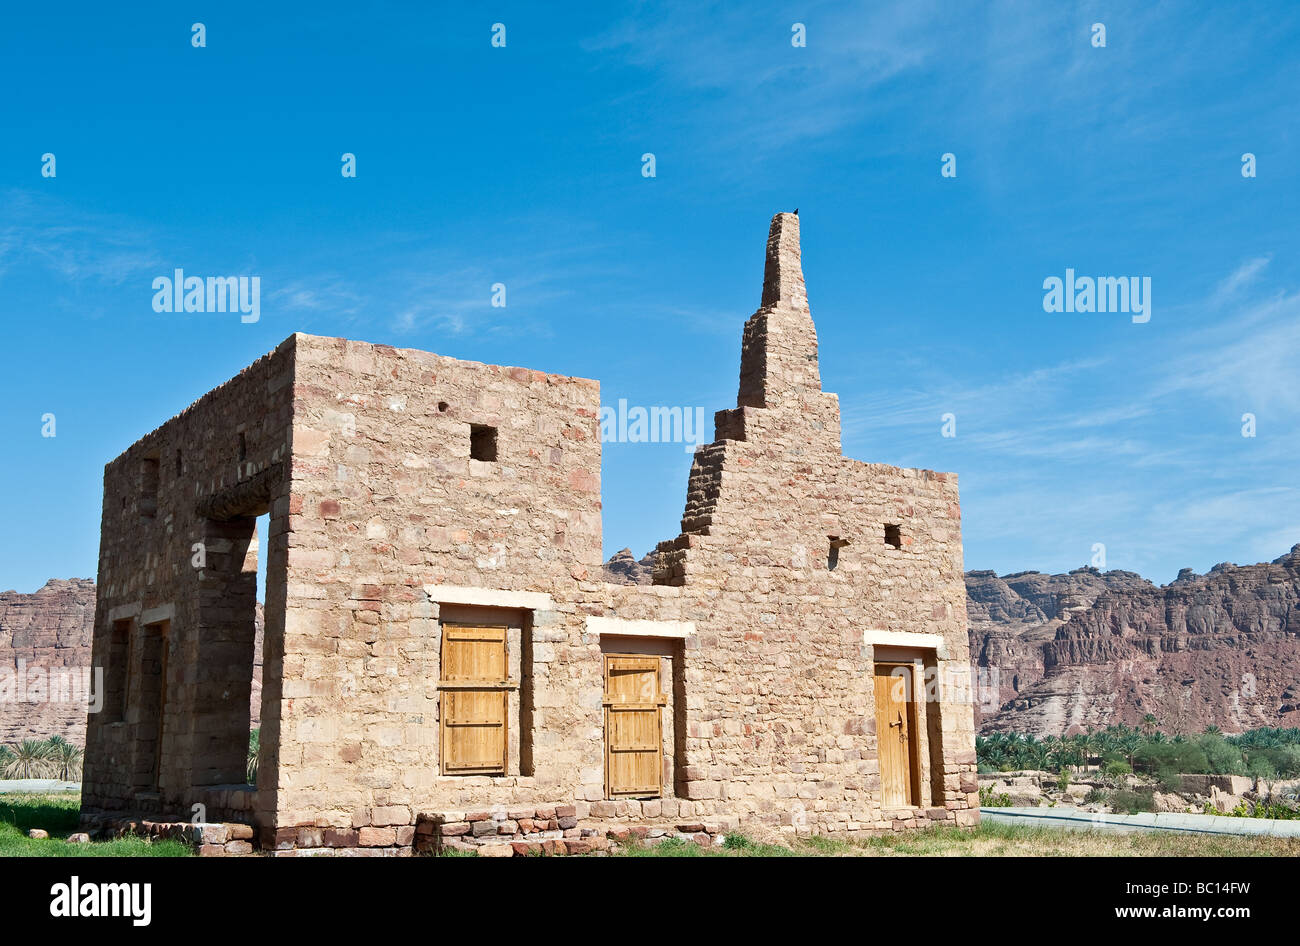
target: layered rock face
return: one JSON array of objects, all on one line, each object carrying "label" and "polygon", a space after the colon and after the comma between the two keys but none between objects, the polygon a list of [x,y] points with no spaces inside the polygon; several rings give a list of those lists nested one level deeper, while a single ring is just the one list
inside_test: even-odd
[{"label": "layered rock face", "polygon": [[[91,667],[92,635],[97,585],[90,578],[52,579],[34,593],[0,592],[0,743],[11,744],[28,738],[43,739],[58,735],[79,746],[84,744],[87,715],[87,701],[62,698],[86,692],[82,690],[50,696],[48,680],[75,680],[84,687],[85,669]],[[253,725],[257,726],[260,710],[262,647],[262,605],[256,608],[256,651],[251,706]]]},{"label": "layered rock face", "polygon": [[1080,569],[1063,576],[1028,572],[1001,578],[988,571],[967,572],[972,660],[998,690],[998,711],[982,714],[981,731],[1018,731],[1044,736],[1119,723],[1136,726],[1150,713],[1167,732],[1196,732],[1213,723],[1229,733],[1261,726],[1300,725],[1300,547],[1272,562],[1247,566],[1221,564],[1202,577],[1185,568],[1171,584],[1159,587],[1130,572]]},{"label": "layered rock face", "polygon": [[629,548],[624,548],[612,556],[602,567],[602,577],[604,581],[615,584],[638,585],[648,585],[652,583],[654,560],[654,553],[650,552],[638,561]]},{"label": "layered rock face", "polygon": [[1067,574],[1051,575],[1030,571],[999,577],[991,571],[971,571],[966,573],[972,661],[976,666],[998,670],[996,676],[986,677],[989,683],[998,687],[997,705],[1003,705],[1042,679],[1045,672],[1044,647],[1054,639],[1057,629],[1074,614],[1086,611],[1100,595],[1110,590],[1122,592],[1153,585],[1132,572],[1114,571],[1103,573],[1094,568],[1079,568]]},{"label": "layered rock face", "polygon": [[90,579],[50,579],[42,588],[29,595],[10,590],[0,593],[0,743],[10,744],[28,738],[43,739],[58,735],[78,744],[83,744],[87,710],[85,701],[50,699],[47,691],[51,670],[56,679],[83,680],[82,668],[89,667],[95,602],[95,583]]}]

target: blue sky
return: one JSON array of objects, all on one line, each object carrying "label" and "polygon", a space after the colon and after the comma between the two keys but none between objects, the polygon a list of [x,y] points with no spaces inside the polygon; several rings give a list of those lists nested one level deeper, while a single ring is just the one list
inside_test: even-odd
[{"label": "blue sky", "polygon": [[[960,473],[967,568],[1058,571],[1087,564],[1103,542],[1107,564],[1168,582],[1180,567],[1272,559],[1300,540],[1300,263],[1295,223],[1300,209],[1300,8],[1292,3],[901,3],[493,5],[488,13],[411,4],[317,4],[297,15],[263,4],[20,7],[7,12],[0,52],[0,262],[0,416],[7,537],[0,544],[0,587],[31,591],[50,577],[95,575],[103,464],[124,447],[297,330],[601,379],[603,402],[717,408],[735,404],[741,325],[758,304],[766,228],[773,212],[801,207],[805,274],[822,344],[823,385],[841,396],[847,456]],[[638,554],[678,532],[690,459],[680,445],[606,444],[603,468],[606,554],[628,545]],[[195,275],[261,275],[261,318],[153,312],[151,281],[179,267]],[[1139,325],[1122,313],[1044,313],[1043,279],[1077,273],[1152,278],[1152,320]],[[206,24],[207,47],[191,47],[191,23]],[[357,178],[340,175],[342,153],[357,155]],[[507,307],[489,305],[494,282],[507,284]],[[941,154],[956,154],[957,177],[941,177]],[[1257,178],[1241,176],[1242,153],[1256,154]],[[493,22],[506,24],[506,47],[490,46]],[[793,23],[806,24],[807,47],[791,46]],[[957,437],[941,437],[942,414],[955,414]],[[40,436],[45,412],[57,416],[57,437]],[[1091,46],[1094,22],[1106,24],[1106,48]],[[641,176],[644,152],[656,154],[656,178]],[[45,152],[56,154],[57,177],[40,175]],[[1256,414],[1257,436],[1240,435],[1245,412]]]}]

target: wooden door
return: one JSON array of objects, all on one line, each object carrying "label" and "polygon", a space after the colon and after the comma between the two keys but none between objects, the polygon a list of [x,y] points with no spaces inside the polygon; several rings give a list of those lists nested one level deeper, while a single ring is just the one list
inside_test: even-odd
[{"label": "wooden door", "polygon": [[915,734],[916,720],[912,666],[906,664],[877,663],[874,678],[878,754],[882,792],[882,805],[887,808],[919,805],[919,783]]},{"label": "wooden door", "polygon": [[606,796],[658,796],[662,794],[662,708],[666,701],[660,686],[661,659],[656,656],[605,655],[605,688]]},{"label": "wooden door", "polygon": [[441,670],[441,726],[442,770],[444,774],[504,774],[506,770],[508,673],[505,627],[478,627],[443,625]]}]

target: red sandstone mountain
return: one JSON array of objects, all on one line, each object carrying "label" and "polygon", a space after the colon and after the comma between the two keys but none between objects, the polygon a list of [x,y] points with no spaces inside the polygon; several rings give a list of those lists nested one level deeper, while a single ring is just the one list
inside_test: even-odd
[{"label": "red sandstone mountain", "polygon": [[1114,722],[1137,725],[1150,712],[1168,732],[1194,732],[1212,724],[1233,733],[1257,726],[1300,726],[1300,545],[1272,562],[1247,566],[1220,564],[1202,577],[1185,568],[1174,582],[1159,587],[1131,572],[1080,569],[1063,576],[1027,572],[1000,578],[988,571],[967,572],[972,663],[998,671],[1000,709],[983,715],[979,729],[1059,735],[1078,728],[1101,728]]},{"label": "red sandstone mountain", "polygon": [[[51,579],[35,593],[23,594],[13,591],[0,592],[0,673],[16,681],[20,660],[27,670],[85,667],[89,662],[95,603],[95,583],[91,579]],[[0,743],[11,743],[26,738],[47,738],[56,734],[79,744],[84,743],[86,707],[66,702],[13,702],[6,693],[0,695]]]},{"label": "red sandstone mountain", "polygon": [[654,559],[654,552],[649,552],[638,562],[629,548],[624,548],[612,556],[603,566],[603,577],[606,582],[617,584],[651,584]]},{"label": "red sandstone mountain", "polygon": [[[37,669],[89,667],[95,604],[95,582],[90,579],[51,579],[35,593],[0,592],[0,675],[16,677],[20,660],[28,671]],[[16,702],[0,700],[0,743],[11,743],[27,738],[44,739],[57,734],[81,746],[84,742],[86,707],[67,702]],[[259,603],[256,614],[256,650],[251,710],[256,725],[260,710],[262,608]]]}]

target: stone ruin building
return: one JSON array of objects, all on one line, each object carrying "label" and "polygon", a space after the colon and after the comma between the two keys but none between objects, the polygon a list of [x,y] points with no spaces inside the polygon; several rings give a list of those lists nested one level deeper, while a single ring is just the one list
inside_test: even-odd
[{"label": "stone ruin building", "polygon": [[[978,820],[957,476],[860,462],[841,455],[839,399],[821,388],[817,342],[801,269],[798,216],[782,212],[771,221],[760,307],[744,325],[737,405],[715,414],[716,440],[695,450],[679,536],[656,547],[652,585],[602,581],[600,391],[598,382],[336,338],[297,334],[106,464],[93,663],[105,669],[106,706],[88,720],[82,819],[192,820],[193,807],[232,836],[280,853],[407,853],[440,844],[532,843],[592,836],[585,823],[759,823],[792,833],[867,832]],[[267,557],[257,784],[246,777],[259,553]],[[257,548],[255,520],[269,514],[268,547]]]}]

